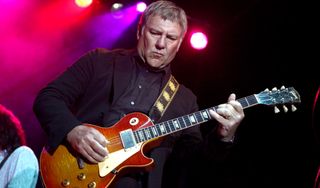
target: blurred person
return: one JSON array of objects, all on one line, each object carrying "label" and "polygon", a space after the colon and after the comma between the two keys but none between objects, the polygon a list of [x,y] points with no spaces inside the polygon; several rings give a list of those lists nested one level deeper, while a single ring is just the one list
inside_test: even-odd
[{"label": "blurred person", "polygon": [[2,105],[0,105],[0,188],[34,188],[37,182],[39,171],[38,161],[32,149],[26,145],[26,139],[24,131],[22,126],[18,118],[8,109]]}]

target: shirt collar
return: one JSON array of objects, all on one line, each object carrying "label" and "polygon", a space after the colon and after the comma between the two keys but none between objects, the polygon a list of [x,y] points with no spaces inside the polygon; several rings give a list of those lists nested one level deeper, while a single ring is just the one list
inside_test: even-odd
[{"label": "shirt collar", "polygon": [[139,54],[137,50],[134,50],[133,53],[134,58],[136,62],[140,65],[144,67],[149,71],[154,72],[164,72],[166,75],[171,74],[171,68],[170,64],[169,64],[163,68],[161,69],[156,69],[152,67],[151,67],[146,63],[143,61]]}]

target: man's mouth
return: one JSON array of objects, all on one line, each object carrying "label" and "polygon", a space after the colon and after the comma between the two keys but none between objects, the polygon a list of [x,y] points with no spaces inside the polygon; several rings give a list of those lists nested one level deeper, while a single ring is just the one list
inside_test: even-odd
[{"label": "man's mouth", "polygon": [[159,59],[163,57],[163,54],[155,52],[153,52],[151,56],[152,58]]}]

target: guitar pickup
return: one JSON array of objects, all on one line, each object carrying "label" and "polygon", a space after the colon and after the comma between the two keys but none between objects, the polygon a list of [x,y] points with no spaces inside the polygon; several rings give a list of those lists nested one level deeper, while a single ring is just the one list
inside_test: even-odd
[{"label": "guitar pickup", "polygon": [[128,130],[124,130],[120,132],[120,136],[124,149],[128,149],[135,146],[136,145],[136,141],[134,137],[133,132],[131,129],[126,129]]}]

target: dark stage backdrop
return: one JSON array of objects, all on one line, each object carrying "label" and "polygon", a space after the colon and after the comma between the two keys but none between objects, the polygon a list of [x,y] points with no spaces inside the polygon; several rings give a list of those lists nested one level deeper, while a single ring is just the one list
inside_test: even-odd
[{"label": "dark stage backdrop", "polygon": [[[245,110],[247,116],[239,129],[237,148],[232,163],[226,167],[227,175],[231,180],[230,187],[240,186],[251,187],[312,187],[319,161],[320,150],[317,141],[319,125],[312,125],[312,106],[319,84],[319,69],[315,67],[319,60],[315,55],[315,12],[310,1],[269,0],[221,1],[210,1],[176,0],[177,3],[185,9],[189,16],[190,28],[197,27],[204,29],[208,34],[209,42],[207,48],[201,51],[192,50],[187,41],[184,42],[176,60],[172,65],[174,73],[179,81],[192,89],[197,96],[201,109],[217,105],[226,101],[229,94],[234,91],[239,98],[256,93],[267,88],[293,87],[300,93],[302,102],[297,106],[298,110],[293,112],[274,114],[273,109],[267,106],[258,106]],[[55,15],[47,15],[53,8],[47,5],[54,1],[20,1],[24,3],[20,8],[14,9],[17,13],[6,13],[12,17],[0,18],[0,71],[0,103],[13,110],[22,122],[27,134],[28,143],[38,156],[47,139],[32,111],[32,105],[37,92],[76,60],[81,54],[95,47],[116,48],[131,48],[135,46],[137,18],[123,32],[121,37],[111,41],[101,35],[110,31],[106,25],[93,25],[92,19],[97,19],[101,13],[91,13],[75,22],[68,22],[62,17],[49,25],[47,19],[54,19]],[[206,125],[202,128],[204,135],[212,128]]]}]

